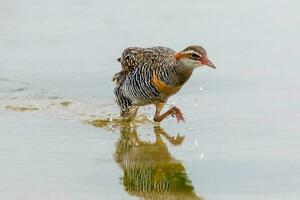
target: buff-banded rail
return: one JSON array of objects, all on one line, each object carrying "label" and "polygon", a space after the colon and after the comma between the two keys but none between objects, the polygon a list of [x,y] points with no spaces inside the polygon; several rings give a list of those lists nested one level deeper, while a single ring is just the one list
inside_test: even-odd
[{"label": "buff-banded rail", "polygon": [[122,55],[118,60],[121,64],[122,68],[120,72],[116,73],[113,78],[115,84],[114,93],[116,102],[120,110],[120,114],[122,118],[130,120],[134,119],[140,106],[155,104],[156,110],[153,119],[158,123],[170,115],[177,118],[178,123],[180,120],[184,121],[183,115],[180,109],[174,106],[165,112],[161,114],[162,109],[169,97],[178,92],[191,76],[194,69],[204,65],[215,68],[215,65],[208,59],[206,51],[203,47],[194,45],[192,45],[179,52],[178,52],[166,47],[157,47],[147,48],[131,47],[127,48],[123,51]]}]

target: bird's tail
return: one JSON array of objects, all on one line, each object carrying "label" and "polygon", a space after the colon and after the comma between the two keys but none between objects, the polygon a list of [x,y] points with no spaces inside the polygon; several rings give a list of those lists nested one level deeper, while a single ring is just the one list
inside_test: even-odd
[{"label": "bird's tail", "polygon": [[[117,85],[119,85],[123,82],[124,78],[124,73],[121,71],[117,73],[113,76],[112,81]],[[117,61],[120,62],[121,62],[121,58],[118,58]]]},{"label": "bird's tail", "polygon": [[119,85],[123,82],[124,78],[123,72],[122,71],[117,73],[113,76],[112,81],[117,85]]}]

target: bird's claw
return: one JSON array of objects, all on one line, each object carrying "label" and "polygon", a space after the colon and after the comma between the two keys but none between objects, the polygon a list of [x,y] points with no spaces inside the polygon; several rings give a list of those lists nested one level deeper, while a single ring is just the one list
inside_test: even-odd
[{"label": "bird's claw", "polygon": [[183,116],[183,114],[180,109],[176,107],[172,107],[171,109],[172,113],[171,115],[172,117],[176,117],[178,123],[181,121],[185,122],[185,120]]}]

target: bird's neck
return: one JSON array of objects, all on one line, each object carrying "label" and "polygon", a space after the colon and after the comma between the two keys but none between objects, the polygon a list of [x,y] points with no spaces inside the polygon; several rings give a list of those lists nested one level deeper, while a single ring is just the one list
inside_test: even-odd
[{"label": "bird's neck", "polygon": [[172,81],[175,86],[180,86],[184,84],[190,77],[191,76],[194,69],[194,68],[186,66],[180,63],[179,63],[175,66],[174,75],[174,79]]}]

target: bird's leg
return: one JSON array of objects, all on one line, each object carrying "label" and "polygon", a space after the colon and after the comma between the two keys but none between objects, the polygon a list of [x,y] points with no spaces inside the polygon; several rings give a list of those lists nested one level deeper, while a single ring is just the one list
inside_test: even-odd
[{"label": "bird's leg", "polygon": [[161,114],[160,113],[165,103],[159,102],[155,104],[156,107],[156,111],[153,119],[155,120],[153,121],[160,122],[164,119],[170,115],[173,117],[177,117],[176,118],[179,123],[180,120],[184,121],[184,118],[182,113],[179,108],[178,108],[174,106],[167,111],[165,113]]}]

